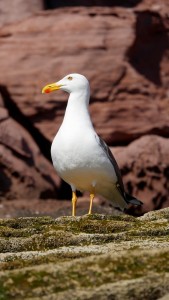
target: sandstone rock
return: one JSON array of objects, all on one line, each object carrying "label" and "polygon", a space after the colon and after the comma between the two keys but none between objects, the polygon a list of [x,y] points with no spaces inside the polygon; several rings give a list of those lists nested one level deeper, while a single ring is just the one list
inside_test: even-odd
[{"label": "sandstone rock", "polygon": [[56,191],[59,181],[51,165],[42,155],[36,144],[26,130],[11,118],[9,117],[8,113],[4,108],[0,108],[0,170],[1,168],[0,177],[1,186],[0,189],[0,198],[12,199],[16,199],[21,198],[24,194],[26,199],[42,198],[46,198],[47,196],[56,197]]},{"label": "sandstone rock", "polygon": [[37,11],[41,10],[43,8],[43,4],[41,0],[28,0],[30,1],[15,0],[13,1],[7,0],[5,1],[1,1],[0,4],[0,26],[4,25],[5,24],[12,23],[30,16]]},{"label": "sandstone rock", "polygon": [[143,0],[139,2],[136,8],[136,10],[138,9],[140,11],[144,11],[148,10],[146,11],[161,12],[159,13],[166,17],[169,9],[169,3],[165,1],[160,1],[160,2],[157,0]]},{"label": "sandstone rock", "polygon": [[127,147],[116,148],[112,148],[112,152],[113,152],[120,167],[123,176],[123,180],[127,191],[131,194],[144,202],[144,204],[142,207],[138,207],[137,213],[144,212],[169,206],[169,193],[168,195],[169,187],[168,179],[169,177],[169,141],[168,139],[152,135],[150,136],[145,136],[133,142]]},{"label": "sandstone rock", "polygon": [[[18,8],[18,15],[13,13],[13,17],[6,18],[9,23],[17,19],[15,23],[3,25],[6,20],[2,20],[0,31],[0,62],[1,66],[0,83],[0,91],[2,95],[0,99],[0,121],[3,127],[0,134],[1,142],[1,160],[5,160],[5,169],[2,173],[5,184],[1,192],[1,196],[9,198],[15,197],[19,198],[25,190],[28,197],[50,197],[51,194],[45,191],[53,192],[58,183],[58,179],[53,169],[39,153],[40,149],[43,155],[50,160],[50,143],[59,127],[62,121],[66,104],[67,96],[60,92],[49,95],[41,95],[41,89],[45,84],[59,79],[66,74],[72,72],[78,72],[87,76],[91,83],[91,104],[90,108],[93,121],[97,131],[106,141],[110,146],[124,146],[142,136],[149,134],[154,134],[168,137],[169,129],[169,108],[168,92],[169,80],[168,57],[168,4],[164,1],[146,0],[142,1],[127,1],[125,5],[135,7],[131,9],[123,8],[120,2],[118,7],[70,8],[58,9],[54,11],[39,12],[33,16],[31,10],[40,10],[39,2],[29,3],[29,11],[25,9],[27,4],[23,4]],[[133,150],[134,145],[128,146],[122,150],[124,157],[121,164],[125,183],[129,191],[148,203],[143,207],[143,211],[164,206],[168,203],[167,186],[168,167],[164,152],[162,157],[165,166],[161,166],[155,140],[153,149],[148,141],[146,145],[148,153],[144,153],[144,147],[138,143],[143,155],[139,161],[137,155],[137,149]],[[38,178],[33,194],[27,187],[29,183],[18,183],[19,179],[30,174],[33,171],[33,178]],[[39,164],[38,159],[45,161],[45,173],[35,170]],[[21,141],[23,137],[32,148],[27,150]],[[126,172],[126,162],[125,149],[127,154],[131,159]],[[1,11],[6,10],[9,1],[0,5]],[[14,179],[11,172],[15,173],[19,165],[19,175]],[[167,143],[165,139],[156,143],[161,146]],[[149,158],[154,156],[154,161],[149,162]],[[132,158],[128,150],[134,151]],[[52,182],[48,184],[48,173]],[[27,162],[33,160],[32,166]],[[145,168],[142,173],[142,162]],[[19,4],[19,0],[11,5]],[[138,165],[132,161],[137,159]],[[23,15],[19,10],[24,10]],[[32,141],[36,140],[37,146]],[[161,169],[158,174],[159,164]],[[121,156],[118,161],[120,165]],[[100,5],[104,4],[100,0]]]},{"label": "sandstone rock", "polygon": [[34,218],[0,219],[0,287],[2,299],[41,299],[45,300],[58,299],[58,300],[69,299],[91,300],[96,299],[105,300],[109,299],[122,300],[132,300],[159,299],[169,292],[168,280],[169,280],[168,266],[169,254],[168,250],[169,242],[168,222],[169,218],[169,208],[161,210],[151,213],[144,217],[136,218],[127,215],[113,216],[98,215],[78,217],[62,217],[55,219],[48,217]]},{"label": "sandstone rock", "polygon": [[[1,45],[0,56],[2,75],[0,75],[0,82],[8,88],[11,98],[17,105],[22,112],[47,139],[52,140],[61,123],[65,109],[67,96],[59,92],[48,96],[41,95],[41,89],[45,84],[59,79],[69,72],[80,72],[88,77],[91,83],[92,98],[91,113],[97,132],[112,145],[125,145],[140,136],[150,133],[155,133],[167,137],[169,130],[169,116],[167,111],[168,103],[167,89],[169,78],[167,59],[168,52],[167,43],[167,16],[160,12],[149,11],[143,14],[143,7],[137,6],[137,12],[120,8],[68,8],[51,11],[41,12],[30,18],[12,25],[3,27],[0,31],[0,39]],[[145,45],[145,38],[149,41],[147,45],[149,49],[147,59],[151,58],[151,52],[157,54],[152,70],[149,63],[145,74],[140,66],[145,59],[144,49]],[[142,35],[137,31],[142,27]],[[152,76],[158,77],[158,83]],[[136,64],[139,56],[139,66]],[[164,0],[161,5],[166,6]],[[146,17],[141,18],[141,14]]]},{"label": "sandstone rock", "polygon": [[[19,199],[15,199],[15,201],[7,199],[8,201],[1,199],[0,204],[0,218],[8,218],[23,217],[46,216],[51,216],[55,218],[62,216],[71,216],[72,210],[72,204],[70,200],[42,199],[33,199],[30,201],[24,197]],[[98,198],[95,198],[93,205],[93,214],[119,215],[123,213],[122,212],[113,208],[109,203]],[[77,216],[82,216],[87,214],[89,209],[89,196],[85,196],[81,197],[78,197],[76,212]]]}]

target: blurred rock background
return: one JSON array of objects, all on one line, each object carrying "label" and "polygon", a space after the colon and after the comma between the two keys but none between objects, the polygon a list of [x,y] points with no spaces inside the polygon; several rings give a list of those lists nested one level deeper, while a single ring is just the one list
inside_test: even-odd
[{"label": "blurred rock background", "polygon": [[[28,206],[38,213],[45,207],[45,212],[61,206],[60,199],[71,199],[71,192],[69,187],[60,180],[55,172],[51,163],[50,152],[50,144],[62,121],[67,99],[67,95],[60,92],[45,96],[41,94],[41,88],[48,83],[55,81],[72,72],[83,73],[91,82],[91,101],[90,110],[96,131],[104,138],[112,150],[121,169],[125,186],[127,191],[142,200],[144,204],[142,208],[129,207],[129,213],[136,214],[141,214],[147,211],[169,206],[169,73],[169,4],[164,0],[159,1],[153,0],[104,1],[100,0],[90,1],[30,0],[26,2],[21,0],[2,0],[0,4],[0,160],[0,216],[17,215],[12,209],[26,212]],[[109,204],[101,200],[96,201],[105,206]],[[45,204],[50,202],[49,207]],[[59,201],[50,201],[54,199]]]}]

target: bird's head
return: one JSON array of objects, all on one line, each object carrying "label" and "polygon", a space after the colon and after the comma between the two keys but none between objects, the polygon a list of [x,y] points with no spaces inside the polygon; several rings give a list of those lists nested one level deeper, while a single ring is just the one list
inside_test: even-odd
[{"label": "bird's head", "polygon": [[52,92],[56,90],[63,90],[69,93],[73,92],[77,92],[81,90],[88,90],[89,88],[89,83],[85,76],[84,76],[80,74],[69,74],[59,81],[47,85],[42,89],[42,93],[48,93]]}]

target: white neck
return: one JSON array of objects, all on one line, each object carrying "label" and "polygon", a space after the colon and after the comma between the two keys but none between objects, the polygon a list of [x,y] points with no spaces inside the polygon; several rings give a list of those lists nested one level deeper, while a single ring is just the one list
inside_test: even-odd
[{"label": "white neck", "polygon": [[91,129],[91,125],[93,127],[90,117],[89,110],[88,110],[90,94],[90,90],[83,90],[79,91],[70,93],[70,95],[68,101],[64,118],[62,125],[63,127],[68,126],[72,128],[83,128],[85,123],[85,127],[88,125]]}]

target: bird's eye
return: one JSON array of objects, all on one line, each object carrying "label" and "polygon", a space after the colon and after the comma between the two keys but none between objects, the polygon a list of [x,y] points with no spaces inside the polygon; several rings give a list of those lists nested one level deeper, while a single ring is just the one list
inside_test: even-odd
[{"label": "bird's eye", "polygon": [[71,76],[70,76],[66,79],[71,80],[74,78]]}]

